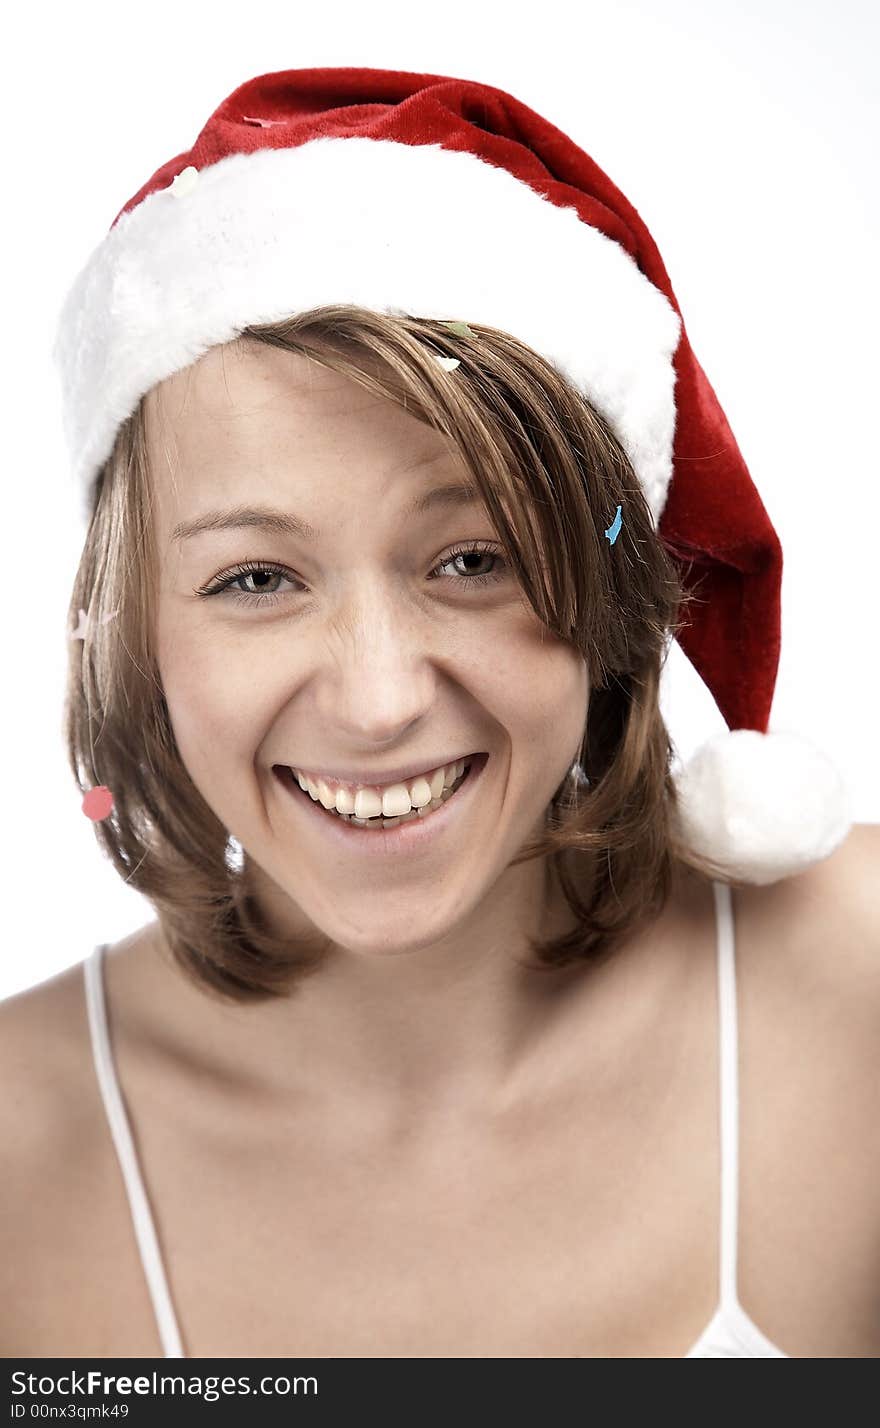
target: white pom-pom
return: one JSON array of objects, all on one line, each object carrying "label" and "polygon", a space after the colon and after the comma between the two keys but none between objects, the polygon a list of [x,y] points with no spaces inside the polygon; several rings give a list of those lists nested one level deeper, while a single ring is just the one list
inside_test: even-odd
[{"label": "white pom-pom", "polygon": [[679,822],[690,846],[721,863],[730,877],[752,884],[769,884],[797,873],[828,856],[843,841],[852,825],[850,794],[836,767],[822,751],[798,734],[737,730],[717,735],[702,746],[674,778],[679,801]]}]

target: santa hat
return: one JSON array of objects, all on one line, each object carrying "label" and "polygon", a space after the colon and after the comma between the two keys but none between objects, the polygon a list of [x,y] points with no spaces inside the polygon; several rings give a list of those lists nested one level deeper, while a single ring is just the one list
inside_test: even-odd
[{"label": "santa hat", "polygon": [[252,324],[273,322],[321,305],[346,302],[384,312],[479,323],[507,330],[548,360],[608,421],[632,463],[660,537],[679,568],[685,588],[700,587],[677,640],[715,699],[730,730],[707,742],[675,776],[680,816],[688,841],[742,881],[769,884],[830,854],[851,827],[848,791],[830,761],[802,737],[767,730],[780,652],[781,546],[712,387],[692,350],[662,257],[639,214],[593,160],[553,124],[501,89],[451,77],[368,69],[284,70],[240,85],[212,114],[191,148],[163,164],[126,204],[76,280],[62,309],[54,354],[61,375],[64,425],[86,516],[95,475],[110,454],[118,428],[150,388]]}]

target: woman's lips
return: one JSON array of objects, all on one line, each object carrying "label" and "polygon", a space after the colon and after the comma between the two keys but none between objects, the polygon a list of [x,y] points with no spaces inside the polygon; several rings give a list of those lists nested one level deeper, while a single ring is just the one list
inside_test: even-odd
[{"label": "woman's lips", "polygon": [[361,850],[364,854],[401,853],[425,847],[441,837],[443,830],[459,822],[473,804],[475,788],[490,757],[486,753],[473,756],[468,760],[470,766],[455,792],[438,808],[425,815],[414,817],[388,828],[362,827],[332,813],[301,788],[289,767],[273,765],[273,771],[290,796],[296,800],[302,812],[329,836],[337,839],[343,848]]},{"label": "woman's lips", "polygon": [[384,773],[380,776],[353,778],[314,770],[302,765],[276,766],[288,768],[315,782],[322,780],[332,788],[344,788],[353,795],[360,789],[378,789],[383,790],[400,783],[409,784],[422,777],[429,781],[441,768],[446,769],[460,762],[470,762],[481,755],[470,752],[458,756],[416,766],[409,766],[408,771]]}]

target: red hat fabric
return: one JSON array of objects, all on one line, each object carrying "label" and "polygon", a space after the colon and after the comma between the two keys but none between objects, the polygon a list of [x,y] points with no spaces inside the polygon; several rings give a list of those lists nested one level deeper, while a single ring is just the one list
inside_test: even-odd
[{"label": "red hat fabric", "polygon": [[[698,584],[700,599],[677,638],[732,730],[766,733],[780,654],[781,546],[721,406],[691,347],[677,299],[659,251],[640,215],[591,157],[546,119],[501,89],[452,77],[358,68],[287,70],[257,77],[238,87],[210,116],[191,148],[163,164],[124,206],[75,282],[62,311],[54,350],[62,381],[65,428],[87,515],[91,482],[111,451],[116,431],[147,390],[252,323],[274,321],[328,302],[351,302],[376,310],[482,323],[509,331],[550,361],[608,420],[632,462],[657,527],[688,588]],[[783,797],[805,776],[823,790],[821,805],[802,818],[796,807],[774,828],[772,754],[767,739],[750,765],[739,740],[735,782],[717,740],[702,755],[699,779],[680,780],[682,809],[693,843],[726,860],[735,875],[751,881],[771,881],[830,853],[850,827],[847,795],[826,760],[817,784],[808,745],[786,743]],[[760,769],[754,785],[743,769]]]}]

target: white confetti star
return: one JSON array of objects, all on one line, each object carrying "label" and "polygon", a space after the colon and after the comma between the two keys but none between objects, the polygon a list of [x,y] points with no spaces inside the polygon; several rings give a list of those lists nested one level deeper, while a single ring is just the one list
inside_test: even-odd
[{"label": "white confetti star", "polygon": [[[79,620],[77,627],[71,634],[70,639],[85,639],[89,626],[89,618],[86,612],[81,607],[78,612]],[[118,614],[118,609],[105,615],[101,620],[101,625],[105,625]]]}]

